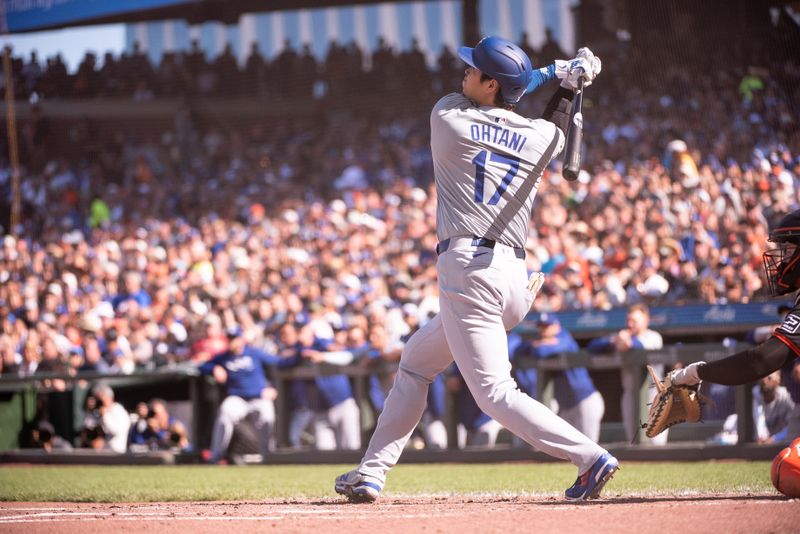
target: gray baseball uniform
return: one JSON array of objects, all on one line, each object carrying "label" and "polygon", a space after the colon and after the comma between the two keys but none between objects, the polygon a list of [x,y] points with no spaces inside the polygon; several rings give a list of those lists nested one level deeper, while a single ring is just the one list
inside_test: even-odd
[{"label": "gray baseball uniform", "polygon": [[543,169],[563,148],[565,135],[553,124],[543,120],[530,120],[510,111],[499,108],[477,108],[462,93],[453,93],[441,99],[434,108],[431,117],[431,145],[434,158],[434,171],[439,201],[437,207],[437,232],[439,240],[461,236],[478,236],[516,247],[524,247],[527,239],[530,214]]},{"label": "gray baseball uniform", "polygon": [[396,379],[358,472],[383,484],[389,469],[395,464],[425,408],[428,384],[454,359],[481,410],[537,449],[574,463],[583,474],[605,451],[547,408],[520,391],[511,375],[511,366],[507,354],[507,331],[517,325],[529,311],[536,294],[526,289],[529,281],[523,254],[533,200],[545,166],[563,148],[564,134],[549,121],[525,119],[513,112],[493,107],[478,108],[460,92],[444,96],[431,111],[431,141],[438,198],[437,227],[439,241],[437,265],[441,312],[411,337],[404,349]]}]

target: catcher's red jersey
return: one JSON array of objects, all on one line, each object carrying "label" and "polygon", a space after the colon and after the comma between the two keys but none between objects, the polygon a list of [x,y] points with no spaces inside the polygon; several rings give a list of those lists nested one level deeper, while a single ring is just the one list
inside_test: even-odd
[{"label": "catcher's red jersey", "polygon": [[774,335],[789,347],[797,357],[800,357],[800,294],[798,294],[793,308],[787,313],[779,327],[774,331]]}]

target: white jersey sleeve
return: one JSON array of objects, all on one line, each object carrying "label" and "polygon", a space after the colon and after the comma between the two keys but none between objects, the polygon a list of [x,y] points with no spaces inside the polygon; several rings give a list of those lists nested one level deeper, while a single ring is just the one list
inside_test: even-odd
[{"label": "white jersey sleeve", "polygon": [[451,93],[438,101],[431,114],[431,145],[438,198],[437,213],[437,233],[440,240],[458,236],[474,236],[487,238],[516,247],[523,247],[527,239],[528,225],[533,203],[543,171],[552,159],[562,151],[564,144],[564,133],[549,121],[527,119],[511,111],[493,107],[478,107],[461,93]]}]

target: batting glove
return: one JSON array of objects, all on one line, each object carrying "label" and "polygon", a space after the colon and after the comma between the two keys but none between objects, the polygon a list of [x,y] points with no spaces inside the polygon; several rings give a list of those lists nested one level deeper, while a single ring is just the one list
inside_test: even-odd
[{"label": "batting glove", "polygon": [[586,48],[581,48],[574,59],[568,61],[564,60],[556,60],[556,77],[562,80],[561,86],[569,89],[573,91],[577,90],[579,78],[583,78],[584,82],[584,87],[588,87],[600,72],[602,68],[601,60],[592,53],[590,49]]}]

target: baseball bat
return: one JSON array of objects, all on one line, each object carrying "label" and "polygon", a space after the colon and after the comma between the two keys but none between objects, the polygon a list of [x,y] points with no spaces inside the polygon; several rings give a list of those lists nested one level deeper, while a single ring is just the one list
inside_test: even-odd
[{"label": "baseball bat", "polygon": [[565,148],[562,174],[567,180],[572,181],[577,179],[581,164],[581,151],[583,127],[582,105],[584,80],[581,76],[578,80],[577,91],[573,103],[573,107],[571,112]]}]

